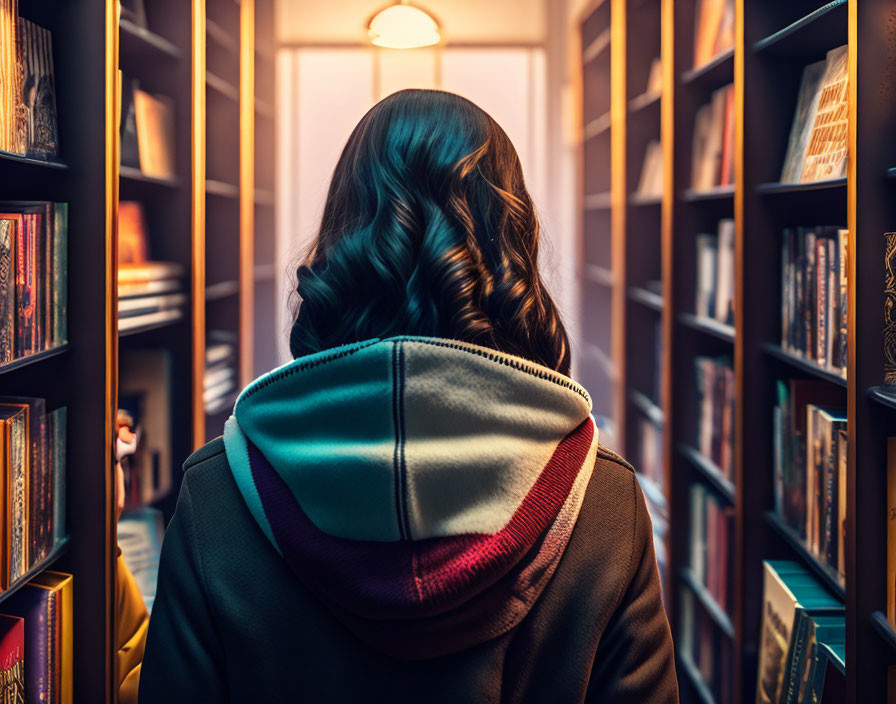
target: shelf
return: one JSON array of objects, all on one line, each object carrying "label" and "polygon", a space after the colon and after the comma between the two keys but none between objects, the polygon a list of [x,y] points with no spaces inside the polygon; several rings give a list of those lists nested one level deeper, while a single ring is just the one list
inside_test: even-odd
[{"label": "shelf", "polygon": [[239,102],[239,91],[236,87],[224,79],[211,72],[206,72],[206,82],[207,86],[220,94],[224,97],[235,102]]},{"label": "shelf", "polygon": [[755,43],[753,49],[757,52],[766,52],[773,55],[790,57],[823,58],[825,53],[829,50],[847,43],[847,0],[836,0],[826,4],[782,29]]},{"label": "shelf", "polygon": [[582,59],[585,64],[589,63],[597,58],[604,51],[610,46],[611,36],[610,28],[608,27],[595,38],[583,51]]},{"label": "shelf", "polygon": [[690,202],[696,202],[710,200],[733,199],[735,192],[735,188],[734,184],[729,184],[702,190],[688,189],[682,192],[681,197],[683,201]]},{"label": "shelf", "polygon": [[611,126],[611,115],[609,111],[589,122],[585,127],[583,133],[584,140],[589,140],[609,131]]},{"label": "shelf", "polygon": [[618,373],[611,357],[604,352],[600,347],[592,343],[585,343],[583,346],[584,353],[596,362],[601,368],[606,376],[614,382],[617,381]]},{"label": "shelf", "polygon": [[120,55],[125,68],[129,68],[130,61],[143,63],[149,60],[157,59],[178,60],[182,57],[182,52],[178,47],[167,39],[126,19],[121,19],[119,23]]},{"label": "shelf", "polygon": [[21,164],[56,170],[68,170],[68,165],[64,162],[57,160],[40,159],[1,150],[0,151],[0,161],[15,162]]},{"label": "shelf", "polygon": [[720,496],[726,499],[730,504],[734,505],[736,496],[736,489],[734,483],[724,475],[723,470],[696,449],[685,443],[679,443],[678,452],[690,462],[693,466]]},{"label": "shelf", "polygon": [[804,372],[808,373],[817,378],[837,385],[846,388],[847,384],[847,379],[838,373],[824,369],[814,362],[799,355],[788,352],[778,345],[770,343],[766,343],[761,346],[765,352],[772,357]]},{"label": "shelf", "polygon": [[273,106],[266,101],[256,98],[254,102],[254,106],[256,114],[265,118],[273,120],[275,116],[275,111]]},{"label": "shelf", "polygon": [[239,42],[234,38],[219,24],[211,19],[206,19],[206,33],[208,38],[213,42],[227,51],[236,55],[239,50]]},{"label": "shelf", "polygon": [[126,181],[130,181],[136,183],[144,183],[158,185],[168,188],[175,189],[180,186],[180,181],[176,178],[163,178],[146,175],[140,169],[122,165],[119,172],[120,178]]},{"label": "shelf", "polygon": [[635,472],[636,476],[646,498],[661,511],[665,513],[668,507],[667,499],[661,488],[656,482],[640,472]]},{"label": "shelf", "polygon": [[587,195],[584,198],[584,208],[587,210],[608,210],[611,206],[611,193],[609,192]]},{"label": "shelf", "polygon": [[0,595],[0,602],[2,602],[11,596],[36,576],[48,568],[67,550],[69,543],[69,537],[63,537],[53,548],[47,556],[25,574],[17,579],[5,590]]},{"label": "shelf", "polygon": [[60,345],[40,352],[34,353],[14,360],[5,364],[0,365],[0,374],[8,373],[43,361],[60,355],[66,352],[70,347],[69,343],[64,343]]},{"label": "shelf", "polygon": [[734,69],[734,50],[731,49],[717,56],[702,66],[684,72],[681,77],[681,81],[686,84],[695,83],[709,83],[721,85],[733,81]]},{"label": "shelf", "polygon": [[715,337],[729,343],[734,343],[736,332],[734,327],[704,316],[699,316],[689,313],[682,313],[677,317],[680,323],[690,328]]},{"label": "shelf", "polygon": [[629,195],[628,201],[630,206],[661,206],[663,197],[661,195],[634,193]]},{"label": "shelf", "polygon": [[790,547],[800,557],[802,561],[824,584],[832,594],[842,601],[845,600],[845,589],[839,582],[837,575],[815,557],[804,544],[801,538],[772,511],[766,511],[764,517],[766,522]]},{"label": "shelf", "polygon": [[206,194],[224,198],[237,199],[239,196],[239,187],[236,185],[216,180],[208,179],[206,182]]},{"label": "shelf", "polygon": [[265,265],[254,265],[253,276],[255,282],[275,281],[275,265],[271,264]]},{"label": "shelf", "polygon": [[254,201],[256,205],[269,206],[275,205],[275,195],[272,190],[266,189],[256,188],[254,192]]},{"label": "shelf", "polygon": [[153,322],[126,330],[119,330],[119,338],[125,338],[147,333],[162,329],[168,328],[182,323],[187,317],[183,314],[177,317]]},{"label": "shelf", "polygon": [[597,265],[590,264],[586,264],[584,269],[585,277],[590,282],[610,288],[615,284],[615,278],[611,270]]},{"label": "shelf", "polygon": [[755,188],[760,195],[769,195],[820,190],[845,189],[847,184],[847,178],[839,178],[835,179],[828,179],[805,183],[789,183],[773,182],[760,184]]},{"label": "shelf", "polygon": [[875,611],[871,617],[872,625],[884,641],[891,649],[896,650],[896,633],[893,629],[884,613],[880,611]]},{"label": "shelf", "polygon": [[664,302],[662,296],[645,289],[638,287],[628,287],[628,296],[629,300],[633,301],[653,310],[658,312],[662,312],[664,308]]},{"label": "shelf", "polygon": [[633,114],[650,107],[659,105],[662,95],[661,91],[657,91],[655,92],[646,92],[630,100],[628,104],[628,110],[630,114]]},{"label": "shelf", "polygon": [[896,410],[896,390],[886,386],[876,386],[868,389],[867,394],[871,400],[892,410]]},{"label": "shelf", "polygon": [[206,287],[205,296],[206,301],[216,301],[238,295],[239,291],[239,282],[235,280],[229,280],[209,285]]},{"label": "shelf", "polygon": [[656,404],[644,393],[634,390],[629,390],[629,399],[632,404],[658,428],[662,428],[664,421],[664,414],[661,408]]},{"label": "shelf", "polygon": [[715,699],[697,667],[693,662],[689,653],[676,649],[679,662],[681,666],[680,670],[684,672],[697,694],[701,704],[716,704]]},{"label": "shelf", "polygon": [[717,603],[715,599],[706,587],[698,582],[689,567],[683,567],[680,571],[680,575],[682,580],[698,598],[705,610],[722,632],[732,640],[735,638],[735,630],[730,618],[726,611]]}]

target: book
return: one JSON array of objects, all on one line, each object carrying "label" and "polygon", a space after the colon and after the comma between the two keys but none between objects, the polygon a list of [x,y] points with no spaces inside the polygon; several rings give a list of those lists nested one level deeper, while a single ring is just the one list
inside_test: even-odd
[{"label": "book", "polygon": [[124,512],[118,524],[118,541],[123,557],[137,584],[149,612],[151,612],[155,596],[164,525],[162,513],[157,508],[143,507]]},{"label": "book", "polygon": [[845,646],[845,611],[841,605],[830,608],[808,609],[797,607],[794,625],[787,657],[788,666],[785,671],[785,680],[782,689],[782,704],[798,704],[812,701],[811,694],[819,661],[820,650],[823,645],[834,646]]},{"label": "book", "polygon": [[20,88],[20,99],[25,119],[19,126],[24,128],[26,133],[17,137],[18,145],[25,144],[25,155],[33,158],[52,159],[58,155],[59,145],[52,48],[52,39],[49,31],[19,16],[18,21],[18,37]]},{"label": "book", "polygon": [[811,690],[805,701],[823,704],[838,704],[846,701],[846,652],[845,643],[822,643],[818,646]]},{"label": "book", "polygon": [[721,219],[718,225],[717,244],[718,261],[716,269],[717,273],[716,298],[714,309],[714,318],[720,322],[729,325],[734,325],[734,290],[735,268],[735,221],[731,219]]},{"label": "book", "polygon": [[693,483],[690,488],[691,553],[690,566],[694,579],[703,585],[719,606],[725,611],[730,613],[733,605],[731,599],[733,592],[731,581],[733,577],[733,563],[734,513],[732,508],[722,502],[701,483]]},{"label": "book", "polygon": [[119,266],[130,264],[145,264],[148,260],[148,235],[145,215],[142,202],[137,201],[120,201],[118,211],[118,258]]},{"label": "book", "polygon": [[[138,169],[141,169],[137,129],[137,122],[134,95],[135,90],[139,89],[139,82],[122,74],[121,81],[121,123],[120,128],[121,152],[120,165]],[[124,7],[122,7],[122,15],[124,18]]]},{"label": "book", "polygon": [[[733,100],[734,84],[729,84],[713,92],[710,102],[700,107],[696,113],[692,145],[691,188],[695,190],[706,190],[733,182],[733,139],[735,114]],[[724,154],[726,138],[730,139],[728,161],[724,163]]]},{"label": "book", "polygon": [[7,702],[13,704],[20,702],[25,702],[25,626],[23,618],[0,614],[0,702]]},{"label": "book", "polygon": [[717,236],[711,234],[704,233],[696,235],[697,258],[696,277],[696,291],[695,314],[700,317],[709,318],[714,318],[717,293],[718,243]]},{"label": "book", "polygon": [[655,57],[651,62],[646,83],[645,94],[659,94],[662,90],[662,62],[660,57]]},{"label": "book", "polygon": [[734,375],[730,358],[726,357],[712,358],[698,355],[695,359],[695,384],[697,391],[697,401],[696,446],[700,453],[708,460],[716,465],[725,478],[733,481],[734,467],[733,457],[734,425]]},{"label": "book", "polygon": [[0,219],[0,364],[10,363],[15,357],[15,324],[17,313],[15,275],[15,228],[12,221],[8,219]]},{"label": "book", "polygon": [[824,61],[816,62],[804,67],[780,179],[784,183],[804,183],[824,179],[841,178],[845,176],[848,150],[848,59],[846,45],[828,51]]},{"label": "book", "polygon": [[66,515],[66,462],[67,440],[67,407],[61,407],[48,414],[48,436],[50,440],[50,474],[52,486],[50,499],[48,503],[51,514],[51,529],[50,546],[55,547],[67,536]]},{"label": "book", "polygon": [[52,664],[48,677],[50,696],[47,701],[63,704],[71,704],[73,699],[73,575],[52,571],[44,571],[36,575],[28,584],[48,591],[49,617],[48,624],[52,640],[50,660]]},{"label": "book", "polygon": [[135,110],[139,157],[141,171],[148,176],[170,180],[175,174],[174,143],[174,106],[170,98],[157,94],[151,94],[139,89],[134,89],[133,94]]},{"label": "book", "polygon": [[891,386],[896,386],[896,232],[885,233],[884,280],[884,319],[883,332],[884,354],[884,382]]},{"label": "book", "polygon": [[118,285],[126,285],[141,284],[160,280],[183,279],[186,270],[181,264],[173,262],[154,262],[150,261],[139,264],[127,264],[119,267],[118,276]]},{"label": "book", "polygon": [[661,197],[663,192],[663,152],[661,143],[657,140],[651,140],[647,145],[639,181],[636,193],[642,196]]},{"label": "book", "polygon": [[764,561],[762,624],[760,634],[756,697],[756,704],[777,704],[781,702],[787,669],[791,638],[798,609],[831,609],[842,608],[842,604],[827,592],[802,566],[790,561]]},{"label": "book", "polygon": [[168,293],[155,296],[145,296],[125,298],[119,301],[119,319],[144,315],[178,308],[185,305],[188,297],[182,293]]},{"label": "book", "polygon": [[714,58],[734,47],[734,38],[735,4],[733,0],[698,0],[698,5],[695,15],[694,55],[693,67],[698,68],[708,63]]},{"label": "book", "polygon": [[17,56],[17,21],[18,9],[16,0],[1,0],[0,5],[0,149],[10,152],[17,151],[15,147],[16,122],[19,110],[20,83]]}]

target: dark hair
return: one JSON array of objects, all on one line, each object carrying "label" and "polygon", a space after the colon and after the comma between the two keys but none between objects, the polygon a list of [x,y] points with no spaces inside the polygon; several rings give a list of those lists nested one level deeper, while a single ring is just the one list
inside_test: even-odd
[{"label": "dark hair", "polygon": [[406,334],[462,340],[520,356],[568,375],[570,355],[567,333],[538,272],[539,225],[514,146],[499,125],[475,104],[455,94],[431,90],[403,90],[382,100],[362,118],[347,142],[333,174],[318,236],[297,272],[299,301],[290,337],[291,353],[296,357],[361,340]]}]

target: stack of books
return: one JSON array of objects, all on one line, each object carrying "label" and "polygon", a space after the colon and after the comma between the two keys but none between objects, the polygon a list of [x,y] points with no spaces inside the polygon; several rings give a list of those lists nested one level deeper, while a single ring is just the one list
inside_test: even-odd
[{"label": "stack of books", "polygon": [[845,611],[843,605],[829,594],[800,564],[788,561],[765,561],[763,603],[756,704],[799,704],[806,701],[824,704],[842,702],[846,698],[833,698],[833,692],[845,690]]},{"label": "stack of books", "polygon": [[696,112],[692,146],[692,154],[691,189],[701,191],[734,183],[734,146],[735,122],[734,86],[730,84],[714,91],[710,102],[700,107]]},{"label": "stack of books", "polygon": [[0,606],[0,662],[3,668],[3,684],[4,702],[45,702],[49,704],[73,704],[73,577],[69,574],[46,571],[34,577]]},{"label": "stack of books", "polygon": [[58,156],[59,149],[52,42],[50,32],[19,16],[17,0],[1,0],[0,5],[0,150],[43,160],[51,160]]},{"label": "stack of books", "polygon": [[841,226],[787,228],[783,233],[781,255],[781,281],[782,301],[781,346],[789,352],[803,356],[824,368],[846,376],[848,328],[848,247],[849,231]]},{"label": "stack of books", "polygon": [[735,40],[735,0],[698,0],[698,7],[695,16],[694,51],[694,67],[698,68],[708,63],[718,56],[734,48]]},{"label": "stack of books", "polygon": [[0,475],[6,488],[0,508],[3,519],[0,523],[0,592],[19,580],[46,557],[65,535],[65,472],[66,412],[63,407],[47,415],[45,400],[34,398],[2,397],[0,401]]},{"label": "stack of books", "polygon": [[802,379],[793,379],[788,382],[777,381],[777,404],[773,410],[774,484],[775,509],[782,520],[803,540],[805,545],[841,584],[845,584],[845,554],[847,453],[846,412],[840,405],[843,401],[843,391],[824,382]]},{"label": "stack of books", "polygon": [[733,325],[734,321],[735,238],[735,221],[730,219],[724,219],[718,222],[717,234],[700,233],[696,236],[697,264],[695,314],[701,317],[714,319],[724,324]]},{"label": "stack of books", "polygon": [[780,181],[786,183],[801,183],[845,177],[848,152],[848,62],[847,45],[828,51],[825,60],[811,64],[804,69]]},{"label": "stack of books", "polygon": [[67,204],[63,203],[0,204],[0,365],[29,355],[61,345],[67,340]]},{"label": "stack of books", "polygon": [[206,349],[206,366],[204,378],[204,393],[203,398],[207,414],[212,415],[226,410],[233,405],[236,388],[236,340],[234,335],[225,331],[211,331],[208,336],[209,344]]},{"label": "stack of books", "polygon": [[733,481],[734,471],[733,449],[734,441],[734,420],[735,378],[729,357],[714,358],[699,356],[695,358],[695,374],[697,394],[697,448],[704,457],[714,463],[721,471],[724,477]]},{"label": "stack of books", "polygon": [[718,605],[729,614],[732,610],[733,551],[735,520],[734,508],[722,503],[701,483],[693,483],[690,488],[690,567],[694,579],[705,587]]},{"label": "stack of books", "polygon": [[149,257],[148,232],[142,202],[122,201],[119,205],[119,254],[118,293],[119,331],[124,332],[150,326],[173,322],[182,319],[188,299],[184,290],[185,271],[183,266],[174,262],[151,261]]}]

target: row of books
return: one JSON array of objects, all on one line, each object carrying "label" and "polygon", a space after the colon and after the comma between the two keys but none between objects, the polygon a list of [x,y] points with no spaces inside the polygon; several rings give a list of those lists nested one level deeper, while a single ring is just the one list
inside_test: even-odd
[{"label": "row of books", "polygon": [[206,366],[203,380],[204,384],[203,399],[205,405],[206,413],[210,415],[224,411],[233,406],[237,383],[236,374],[236,336],[226,331],[210,331],[208,335],[209,344],[206,349]]},{"label": "row of books", "polygon": [[138,80],[122,77],[121,136],[121,165],[138,169],[144,174],[153,178],[170,179],[174,178],[176,174],[174,136],[174,104],[170,97],[159,94],[151,94],[140,89]]},{"label": "row of books", "polygon": [[67,250],[68,206],[64,203],[0,204],[0,365],[62,344],[67,338]]},{"label": "row of books", "polygon": [[781,294],[782,298],[781,345],[785,350],[804,356],[822,367],[846,376],[848,329],[848,229],[836,226],[786,228],[783,233],[781,252]]},{"label": "row of books", "polygon": [[735,240],[735,222],[731,219],[723,219],[719,221],[716,234],[704,233],[696,234],[697,264],[695,314],[702,317],[711,318],[728,325],[733,325],[734,321]]},{"label": "row of books", "polygon": [[645,497],[653,528],[654,549],[663,588],[668,584],[668,562],[667,539],[669,527],[669,514],[665,491],[665,481],[663,465],[663,438],[662,429],[649,419],[639,416],[636,421],[636,433],[638,439],[636,461],[638,469],[638,479]]},{"label": "row of books", "polygon": [[73,704],[73,575],[51,571],[44,571],[34,577],[0,605],[0,675],[2,679],[2,701],[50,704]]},{"label": "row of books", "polygon": [[696,112],[692,146],[691,177],[691,188],[695,190],[705,190],[734,183],[734,153],[735,119],[734,84],[729,84],[713,92],[710,102],[701,106]]},{"label": "row of books", "polygon": [[680,594],[680,603],[681,611],[677,649],[682,659],[688,663],[692,663],[699,677],[709,689],[715,704],[731,704],[734,700],[734,661],[733,644],[728,634],[721,630],[710,614],[706,612],[693,593],[686,587],[682,587]]},{"label": "row of books", "polygon": [[848,60],[847,45],[828,51],[824,60],[806,66],[802,75],[796,106],[780,180],[786,183],[796,183],[845,177],[848,152]]},{"label": "row of books", "polygon": [[734,48],[735,40],[735,0],[698,0],[698,6],[695,15],[694,54],[694,67],[698,68],[708,63],[718,56]]},{"label": "row of books", "polygon": [[0,504],[2,515],[0,522],[0,590],[5,590],[46,557],[65,535],[65,478],[66,410],[62,408],[47,414],[45,400],[34,398],[2,397],[0,401],[0,476],[5,487]]},{"label": "row of books", "polygon": [[701,483],[693,483],[690,488],[690,566],[693,577],[698,583],[703,585],[719,606],[728,613],[732,612],[733,602],[732,582],[734,575],[733,569],[735,516],[733,507],[722,502]]},{"label": "row of books", "polygon": [[704,356],[699,356],[694,359],[697,396],[696,409],[697,413],[696,440],[697,448],[704,457],[712,462],[720,469],[723,476],[733,481],[734,477],[734,426],[735,379],[730,357],[713,358]]},{"label": "row of books", "polygon": [[185,290],[185,269],[180,263],[151,260],[147,220],[142,202],[137,201],[121,201],[119,205],[118,234],[119,248],[118,295],[119,333],[182,319],[187,301]]},{"label": "row of books", "polygon": [[777,403],[773,410],[774,488],[775,509],[784,522],[803,540],[806,546],[839,580],[841,584],[845,584],[845,554],[847,454],[846,413],[842,406],[843,390],[821,381],[802,379],[777,382]]},{"label": "row of books", "polygon": [[833,704],[845,701],[845,613],[843,604],[832,596],[800,564],[789,561],[765,561],[764,567],[763,607],[759,647],[759,663],[757,679],[757,704],[799,704],[806,702]]},{"label": "row of books", "polygon": [[23,18],[18,16],[18,0],[0,0],[0,150],[43,160],[56,158],[59,151],[52,38],[49,31]]}]

